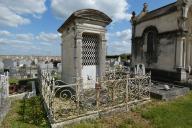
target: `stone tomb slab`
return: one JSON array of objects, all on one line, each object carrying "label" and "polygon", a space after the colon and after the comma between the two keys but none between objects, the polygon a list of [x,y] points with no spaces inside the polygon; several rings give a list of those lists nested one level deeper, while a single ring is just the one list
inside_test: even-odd
[{"label": "stone tomb slab", "polygon": [[[180,86],[168,83],[157,82],[153,82],[153,86],[152,84],[150,94],[152,98],[163,100],[167,101],[172,100],[180,96],[184,96],[185,95],[189,92],[190,89],[187,87]],[[168,85],[169,89],[167,87]]]}]

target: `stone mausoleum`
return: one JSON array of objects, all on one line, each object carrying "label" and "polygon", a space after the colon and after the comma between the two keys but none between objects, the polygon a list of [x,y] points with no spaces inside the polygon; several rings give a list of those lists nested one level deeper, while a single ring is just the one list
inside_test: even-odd
[{"label": "stone mausoleum", "polygon": [[183,80],[187,80],[190,76],[192,64],[192,0],[178,0],[175,2],[170,4],[152,11],[148,11],[146,2],[142,11],[138,16],[133,11],[131,20],[132,24],[132,60],[133,64],[144,63],[146,67],[146,69],[151,71],[153,79],[174,80],[179,81]]},{"label": "stone mausoleum", "polygon": [[83,80],[83,88],[94,88],[97,77],[100,77],[105,75],[106,44],[106,26],[110,24],[113,21],[105,14],[97,10],[91,9],[85,9],[74,12],[71,16],[70,16],[58,30],[62,35],[61,37],[62,39],[61,47],[62,55],[62,80],[67,83],[74,83],[75,78],[80,76]]}]

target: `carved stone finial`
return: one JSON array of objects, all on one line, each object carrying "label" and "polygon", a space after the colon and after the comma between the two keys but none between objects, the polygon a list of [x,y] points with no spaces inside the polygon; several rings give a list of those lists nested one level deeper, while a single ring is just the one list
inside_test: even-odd
[{"label": "carved stone finial", "polygon": [[135,10],[134,12],[133,10],[131,20],[134,20],[136,16]]},{"label": "carved stone finial", "polygon": [[132,17],[135,17],[136,15],[135,11],[132,12]]},{"label": "carved stone finial", "polygon": [[143,12],[148,12],[148,5],[149,4],[145,3],[143,5]]},{"label": "carved stone finial", "polygon": [[187,30],[186,25],[187,17],[189,8],[192,4],[192,1],[190,0],[177,0],[177,8],[179,13],[178,20],[179,29],[183,31],[186,31]]},{"label": "carved stone finial", "polygon": [[190,1],[188,0],[183,0],[183,3],[186,4]]},{"label": "carved stone finial", "polygon": [[132,13],[131,21],[133,25],[134,23],[135,25],[136,18],[136,14],[134,10]]}]

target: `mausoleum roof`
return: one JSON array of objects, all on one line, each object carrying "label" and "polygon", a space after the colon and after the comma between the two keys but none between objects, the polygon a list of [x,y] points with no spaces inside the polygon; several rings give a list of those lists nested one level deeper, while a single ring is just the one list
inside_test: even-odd
[{"label": "mausoleum roof", "polygon": [[81,9],[83,10],[79,10],[73,13],[72,14],[63,24],[57,31],[61,33],[63,32],[63,31],[69,23],[73,21],[77,18],[81,18],[82,19],[95,21],[104,23],[105,26],[111,23],[112,21],[112,19],[104,13],[100,11],[93,9]]},{"label": "mausoleum roof", "polygon": [[139,19],[138,18],[138,22],[141,22],[153,19],[157,17],[159,17],[173,12],[177,11],[177,2],[176,2],[169,4],[160,8],[154,10],[146,13],[144,16]]}]

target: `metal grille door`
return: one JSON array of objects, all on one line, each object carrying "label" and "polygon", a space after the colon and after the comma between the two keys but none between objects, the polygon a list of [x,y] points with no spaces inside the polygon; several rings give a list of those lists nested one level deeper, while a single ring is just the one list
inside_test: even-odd
[{"label": "metal grille door", "polygon": [[99,36],[94,34],[83,34],[82,47],[82,66],[83,64],[82,70],[83,86],[84,89],[89,88],[93,88],[95,87],[96,77],[98,75],[99,67]]},{"label": "metal grille door", "polygon": [[83,34],[82,52],[82,65],[98,65],[99,63],[99,58],[98,54],[99,46],[99,37],[97,35],[91,34]]}]

